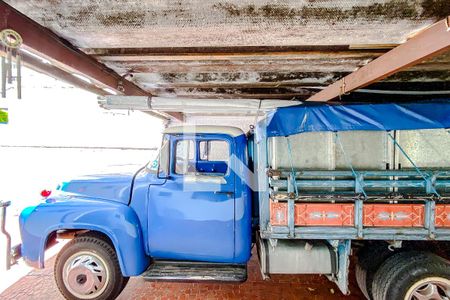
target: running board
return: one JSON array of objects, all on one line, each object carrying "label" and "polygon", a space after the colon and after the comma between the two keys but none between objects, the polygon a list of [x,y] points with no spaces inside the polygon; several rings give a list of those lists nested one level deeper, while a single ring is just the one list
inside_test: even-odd
[{"label": "running board", "polygon": [[142,276],[146,281],[169,281],[192,282],[196,282],[200,281],[205,282],[244,282],[247,278],[247,270],[246,265],[228,264],[222,264],[198,262],[164,261],[154,261],[144,273]]}]

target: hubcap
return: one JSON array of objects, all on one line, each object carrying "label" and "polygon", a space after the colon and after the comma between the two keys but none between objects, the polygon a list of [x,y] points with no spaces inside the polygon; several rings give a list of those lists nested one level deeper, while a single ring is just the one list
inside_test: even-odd
[{"label": "hubcap", "polygon": [[408,290],[405,300],[450,300],[450,280],[444,278],[436,277],[430,277],[417,282]]},{"label": "hubcap", "polygon": [[73,255],[65,262],[63,269],[63,280],[64,284],[70,293],[74,295],[75,297],[83,299],[92,299],[102,294],[106,287],[109,279],[109,271],[103,259],[94,253],[85,251],[86,252],[80,252]]}]

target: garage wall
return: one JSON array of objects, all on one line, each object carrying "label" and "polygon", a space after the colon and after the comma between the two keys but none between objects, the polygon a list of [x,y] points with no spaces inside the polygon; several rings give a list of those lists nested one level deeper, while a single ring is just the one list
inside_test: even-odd
[{"label": "garage wall", "polygon": [[[225,116],[195,115],[186,115],[186,123],[192,125],[213,125],[232,126],[239,127],[245,132],[249,131],[249,126],[255,124],[255,116]],[[176,123],[171,125],[177,125]]]}]

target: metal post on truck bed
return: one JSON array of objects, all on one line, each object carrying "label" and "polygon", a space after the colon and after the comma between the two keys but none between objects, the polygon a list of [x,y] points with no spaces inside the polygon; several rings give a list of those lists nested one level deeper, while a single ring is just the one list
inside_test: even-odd
[{"label": "metal post on truck bed", "polygon": [[9,270],[11,265],[11,238],[9,234],[6,230],[6,208],[10,205],[10,201],[0,201],[0,232],[3,236],[2,240],[3,238],[5,241],[4,249],[2,252],[0,249],[0,253],[4,252],[4,256],[3,258],[1,254],[0,256],[0,260],[1,258],[4,262],[5,263],[0,263],[0,270]]},{"label": "metal post on truck bed", "polygon": [[436,220],[435,222],[436,214],[436,202],[433,200],[428,199],[426,200],[425,201],[425,219],[424,223],[425,227],[428,231],[428,236],[431,240],[435,239],[436,235]]},{"label": "metal post on truck bed", "polygon": [[267,140],[266,121],[264,118],[260,123],[261,129],[255,131],[256,160],[255,161],[257,176],[258,183],[257,186],[258,190],[259,208],[260,229],[262,233],[263,232],[267,231],[268,228],[270,215],[269,214],[269,205],[268,178],[266,173],[267,169]]}]

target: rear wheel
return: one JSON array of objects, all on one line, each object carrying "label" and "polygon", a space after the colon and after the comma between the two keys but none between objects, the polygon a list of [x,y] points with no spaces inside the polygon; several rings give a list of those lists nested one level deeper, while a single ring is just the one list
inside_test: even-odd
[{"label": "rear wheel", "polygon": [[372,288],[374,300],[401,299],[407,300],[442,299],[450,299],[450,263],[446,260],[432,253],[411,251],[396,254],[386,260],[380,267],[376,273],[373,282]]},{"label": "rear wheel", "polygon": [[366,245],[358,251],[357,258],[358,256],[358,261],[355,268],[355,275],[357,283],[360,289],[364,295],[367,299],[372,299],[372,284],[374,275],[377,270],[380,266],[388,257],[393,255],[395,252],[389,250],[387,243],[372,243]]},{"label": "rear wheel", "polygon": [[104,299],[112,299],[116,298],[126,285],[128,279],[122,276],[115,250],[109,242],[99,236],[85,235],[75,238],[66,245],[57,256],[54,270],[56,283],[60,291],[66,299],[93,299],[97,300]]},{"label": "rear wheel", "polygon": [[405,298],[406,299],[422,300],[423,299],[450,299],[450,280],[445,278],[439,277],[427,277],[413,284],[407,292]]}]

